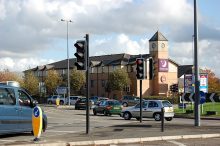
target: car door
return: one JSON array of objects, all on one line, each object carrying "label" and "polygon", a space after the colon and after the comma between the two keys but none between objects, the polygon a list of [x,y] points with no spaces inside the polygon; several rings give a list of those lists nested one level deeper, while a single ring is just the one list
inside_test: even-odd
[{"label": "car door", "polygon": [[32,110],[31,97],[23,90],[19,89],[18,92],[19,103],[20,107],[19,114],[20,123],[19,125],[19,129],[23,129],[25,131],[32,131]]},{"label": "car door", "polygon": [[98,104],[97,112],[99,113],[103,113],[105,107],[107,103],[107,101],[101,101],[99,105]]},{"label": "car door", "polygon": [[148,105],[146,115],[146,117],[153,117],[153,114],[156,112],[158,112],[159,105],[158,104],[156,101],[148,101]]},{"label": "car door", "polygon": [[16,103],[16,99],[15,92],[13,88],[1,87],[0,88],[0,124],[0,133],[4,133],[17,132],[18,130],[18,107]]}]

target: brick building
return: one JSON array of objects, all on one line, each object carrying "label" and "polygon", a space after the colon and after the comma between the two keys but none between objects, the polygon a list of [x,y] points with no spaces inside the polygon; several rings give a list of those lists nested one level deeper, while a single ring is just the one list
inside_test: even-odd
[{"label": "brick building", "polygon": [[[139,96],[139,80],[136,79],[136,58],[144,58],[148,62],[148,59],[151,57],[153,58],[155,62],[154,66],[155,70],[155,76],[152,81],[147,78],[142,81],[143,88],[142,89],[143,96],[155,95],[164,96],[169,96],[169,86],[172,84],[178,83],[178,78],[184,74],[187,71],[191,70],[192,65],[180,66],[176,62],[169,58],[168,49],[168,41],[158,30],[149,41],[149,54],[134,55],[122,53],[123,54],[115,54],[98,56],[94,56],[90,57],[91,64],[90,71],[90,77],[91,81],[90,92],[91,96],[95,95],[100,96],[111,97],[116,96],[120,97],[122,93],[118,91],[106,92],[106,84],[109,78],[109,73],[117,69],[121,69],[125,70],[128,74],[131,82],[128,86],[124,88],[123,95],[134,95]],[[57,71],[63,77],[67,72],[67,60],[63,60],[57,62],[42,66],[38,66],[30,70],[34,72],[34,73],[39,79],[41,81],[39,85],[43,85],[44,80],[48,70],[53,69]],[[70,69],[74,69],[74,62],[77,60],[74,58],[70,60]],[[148,63],[146,63],[147,68],[146,75],[149,75]]]}]

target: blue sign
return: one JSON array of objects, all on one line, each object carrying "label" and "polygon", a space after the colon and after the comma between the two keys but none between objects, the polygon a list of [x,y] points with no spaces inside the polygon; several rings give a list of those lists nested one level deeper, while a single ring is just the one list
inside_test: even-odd
[{"label": "blue sign", "polygon": [[206,94],[202,91],[200,91],[200,104],[204,104],[206,101]]},{"label": "blue sign", "polygon": [[40,113],[38,108],[36,106],[33,111],[34,118],[35,117],[39,117]]}]

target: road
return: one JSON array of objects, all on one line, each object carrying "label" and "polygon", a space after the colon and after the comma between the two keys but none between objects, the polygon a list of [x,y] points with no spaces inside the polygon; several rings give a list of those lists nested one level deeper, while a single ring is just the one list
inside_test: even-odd
[{"label": "road", "polygon": [[[80,140],[81,137],[77,137],[76,133],[85,133],[86,129],[86,110],[76,110],[73,108],[58,108],[51,106],[42,107],[44,111],[48,117],[48,128],[46,132],[42,134],[41,138],[41,142],[45,143],[48,142],[64,142],[73,141],[73,138]],[[117,115],[109,116],[105,116],[101,115],[95,116],[92,115],[92,109],[90,112],[91,116],[90,117],[90,130],[91,132],[96,129],[103,129],[93,135],[93,137],[99,137],[104,140],[107,135],[105,131],[109,131],[113,134],[113,138],[120,138],[120,130],[129,131],[125,135],[130,133],[134,133],[134,137],[137,137],[141,135],[140,131],[144,132],[143,128],[147,128],[151,131],[153,136],[158,134],[163,135],[160,132],[160,122],[157,122],[152,119],[143,119],[143,124],[140,124],[136,119],[126,120],[123,119]],[[33,143],[33,136],[29,133],[24,133],[22,134],[17,134],[2,136],[0,139],[0,144],[6,144],[10,143],[11,144],[16,143],[18,140],[20,144],[25,143]],[[170,122],[165,121],[165,131],[169,131],[169,127],[177,127],[176,129],[180,128],[185,126],[185,130],[189,132],[193,126],[195,122],[191,119],[185,119],[175,118]],[[202,120],[201,125],[205,127],[210,126],[215,130],[219,132],[219,130],[213,127],[220,127],[220,122],[213,120]],[[159,145],[162,144],[172,145],[172,142],[168,141],[166,143],[158,141]],[[139,128],[140,132],[131,129],[136,125]],[[177,131],[176,135],[177,134],[181,134],[181,131]],[[209,133],[213,132],[208,129],[207,132]],[[153,145],[158,142],[152,142],[152,146]],[[179,142],[181,143],[181,140],[178,140],[176,144]],[[220,139],[216,138],[217,141],[219,141]],[[112,132],[112,127],[114,128]],[[189,134],[194,134],[193,132]],[[185,142],[190,142],[189,140]],[[175,140],[173,143],[175,144]],[[215,142],[212,143],[215,144]]]}]

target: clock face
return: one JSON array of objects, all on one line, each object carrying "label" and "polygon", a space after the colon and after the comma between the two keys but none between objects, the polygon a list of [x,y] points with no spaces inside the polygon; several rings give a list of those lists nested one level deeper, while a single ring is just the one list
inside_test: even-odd
[{"label": "clock face", "polygon": [[163,44],[162,42],[161,47],[164,48],[165,46],[164,42]]},{"label": "clock face", "polygon": [[154,42],[152,45],[152,48],[156,48],[156,44]]}]

